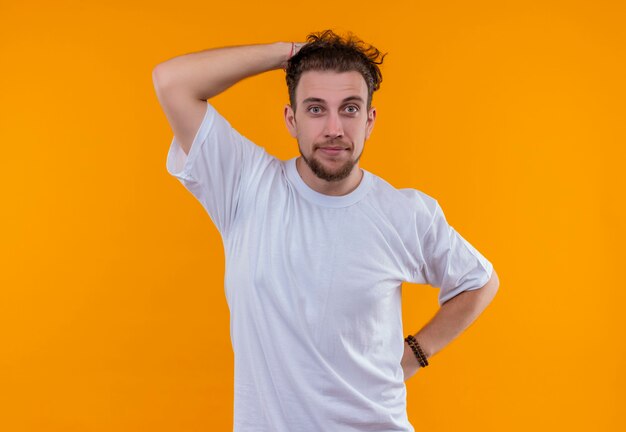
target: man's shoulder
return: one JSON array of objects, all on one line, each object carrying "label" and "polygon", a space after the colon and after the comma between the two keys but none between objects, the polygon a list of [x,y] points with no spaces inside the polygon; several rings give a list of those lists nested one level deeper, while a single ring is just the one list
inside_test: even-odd
[{"label": "man's shoulder", "polygon": [[377,195],[388,205],[392,204],[406,206],[414,211],[421,212],[433,213],[437,205],[437,200],[433,197],[421,190],[416,188],[400,188],[396,187],[381,177],[374,175],[377,185]]}]

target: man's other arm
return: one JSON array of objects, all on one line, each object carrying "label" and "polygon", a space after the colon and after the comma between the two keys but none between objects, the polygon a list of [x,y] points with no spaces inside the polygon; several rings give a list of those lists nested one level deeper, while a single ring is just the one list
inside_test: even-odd
[{"label": "man's other arm", "polygon": [[[427,358],[433,356],[470,326],[489,304],[493,299],[499,287],[499,280],[494,268],[491,278],[484,286],[479,289],[465,291],[446,301],[440,308],[434,316],[415,336],[424,352]],[[406,382],[420,367],[416,357],[409,345],[405,342],[404,354],[401,362]]]},{"label": "man's other arm", "polygon": [[199,128],[206,110],[206,101],[247,77],[283,67],[288,59],[292,45],[288,42],[276,42],[268,44],[246,45],[215,48],[179,56],[158,64],[153,70],[152,76],[157,96],[175,136],[186,154],[188,154],[194,137]]}]

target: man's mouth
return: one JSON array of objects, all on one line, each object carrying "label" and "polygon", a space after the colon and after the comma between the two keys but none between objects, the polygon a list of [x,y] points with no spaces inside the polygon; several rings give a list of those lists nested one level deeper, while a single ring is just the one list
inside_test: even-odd
[{"label": "man's mouth", "polygon": [[343,151],[343,150],[347,150],[343,147],[322,147],[318,149],[320,150],[324,153],[330,155],[337,155]]}]

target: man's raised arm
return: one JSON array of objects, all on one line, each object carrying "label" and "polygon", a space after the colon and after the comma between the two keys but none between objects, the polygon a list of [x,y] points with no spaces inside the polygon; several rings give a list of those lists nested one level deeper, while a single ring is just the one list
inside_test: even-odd
[{"label": "man's raised arm", "polygon": [[[273,42],[275,43],[222,47],[178,56],[157,65],[153,70],[152,76],[158,99],[174,132],[183,150],[188,154],[194,137],[200,125],[206,109],[206,101],[243,79],[263,72],[282,68],[286,63],[291,53],[292,43],[288,42]],[[295,44],[296,52],[301,44]]]},{"label": "man's raised arm", "polygon": [[211,49],[179,56],[158,64],[153,71],[154,82],[160,86],[176,85],[183,88],[196,98],[205,101],[223,91],[243,79],[263,72],[281,68],[288,59],[292,44],[288,42],[274,42],[276,43],[224,47]]}]

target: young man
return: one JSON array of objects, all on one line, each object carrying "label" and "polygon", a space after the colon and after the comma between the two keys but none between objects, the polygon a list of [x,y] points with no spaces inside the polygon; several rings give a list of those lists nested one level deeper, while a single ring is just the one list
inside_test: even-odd
[{"label": "young man", "polygon": [[[201,202],[222,236],[226,257],[225,291],[231,315],[231,339],[235,357],[234,396],[234,430],[283,432],[414,431],[406,416],[406,380],[477,318],[498,290],[498,279],[491,263],[449,225],[437,200],[416,189],[397,189],[357,164],[375,123],[376,109],[371,106],[372,95],[382,80],[377,60],[380,52],[353,37],[344,38],[327,31],[309,35],[305,44],[278,43],[218,48],[177,57],[156,66],[153,75],[157,96],[175,133],[167,157],[167,169]],[[248,76],[285,67],[290,101],[284,111],[286,126],[298,144],[300,156],[282,162],[232,128],[207,100]],[[403,338],[401,312],[401,282],[427,283],[440,289],[438,314],[409,341]]]}]

